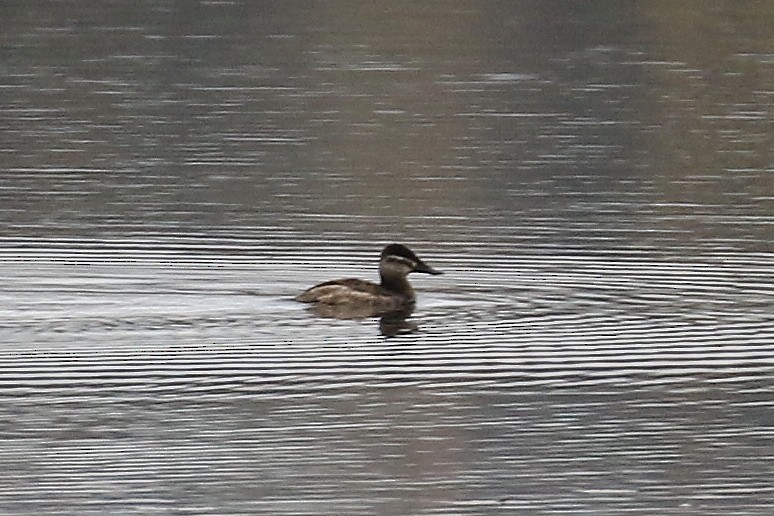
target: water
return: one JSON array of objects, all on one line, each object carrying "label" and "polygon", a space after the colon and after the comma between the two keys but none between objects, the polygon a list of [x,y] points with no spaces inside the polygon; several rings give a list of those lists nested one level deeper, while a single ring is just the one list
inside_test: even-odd
[{"label": "water", "polygon": [[[771,514],[774,509],[774,358],[772,111],[774,88],[771,32],[774,10],[765,3],[712,2],[707,4],[510,2],[369,3],[317,2],[92,3],[76,1],[6,2],[1,10],[0,149],[0,432],[0,511],[4,514]],[[403,241],[445,275],[412,278],[420,300],[409,321],[417,330],[389,336],[379,319],[342,320],[319,318],[291,297],[318,281],[348,276],[373,279],[381,246]]]}]

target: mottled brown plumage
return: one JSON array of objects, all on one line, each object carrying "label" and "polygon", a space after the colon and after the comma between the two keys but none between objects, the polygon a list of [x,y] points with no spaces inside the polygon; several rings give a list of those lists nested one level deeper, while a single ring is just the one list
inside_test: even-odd
[{"label": "mottled brown plumage", "polygon": [[312,287],[296,297],[297,302],[317,303],[318,312],[336,312],[340,317],[352,312],[354,317],[368,317],[403,310],[411,307],[415,301],[415,294],[407,279],[407,275],[412,272],[421,272],[435,275],[442,273],[427,265],[405,246],[400,244],[390,244],[382,251],[379,268],[381,283],[377,284],[358,279],[344,279],[328,281]]}]

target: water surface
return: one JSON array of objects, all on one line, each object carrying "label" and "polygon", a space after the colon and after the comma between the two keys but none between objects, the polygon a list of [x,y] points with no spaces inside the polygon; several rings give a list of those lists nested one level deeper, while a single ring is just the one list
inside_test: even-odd
[{"label": "water surface", "polygon": [[[0,93],[0,462],[0,512],[7,514],[770,514],[773,510],[774,272],[771,130],[774,93],[774,10],[766,3],[599,2],[581,7],[560,2],[313,2],[92,3],[74,1],[7,2],[0,10]],[[379,320],[321,319],[291,297],[314,283],[337,277],[376,279],[376,260],[383,244],[402,241],[446,275],[412,278],[420,298],[410,321],[418,330],[387,337]]]}]

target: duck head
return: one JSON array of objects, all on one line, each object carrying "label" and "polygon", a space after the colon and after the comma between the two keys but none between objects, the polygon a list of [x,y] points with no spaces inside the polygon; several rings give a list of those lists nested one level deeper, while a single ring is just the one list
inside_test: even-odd
[{"label": "duck head", "polygon": [[380,261],[380,274],[384,283],[385,279],[394,278],[405,278],[409,273],[416,272],[424,273],[434,275],[439,275],[443,273],[435,269],[425,263],[419,258],[407,247],[401,244],[389,244],[382,250]]}]

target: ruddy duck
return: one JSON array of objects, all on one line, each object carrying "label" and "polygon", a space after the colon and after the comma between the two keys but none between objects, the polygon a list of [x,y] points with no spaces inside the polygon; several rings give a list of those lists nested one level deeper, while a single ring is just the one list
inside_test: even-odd
[{"label": "ruddy duck", "polygon": [[408,273],[417,272],[438,275],[443,273],[426,264],[404,245],[398,244],[389,244],[382,250],[379,265],[381,283],[377,284],[359,279],[344,279],[328,281],[312,287],[294,298],[297,302],[316,303],[320,307],[338,312],[344,311],[361,316],[373,316],[412,308],[415,301],[415,294],[407,279]]}]

